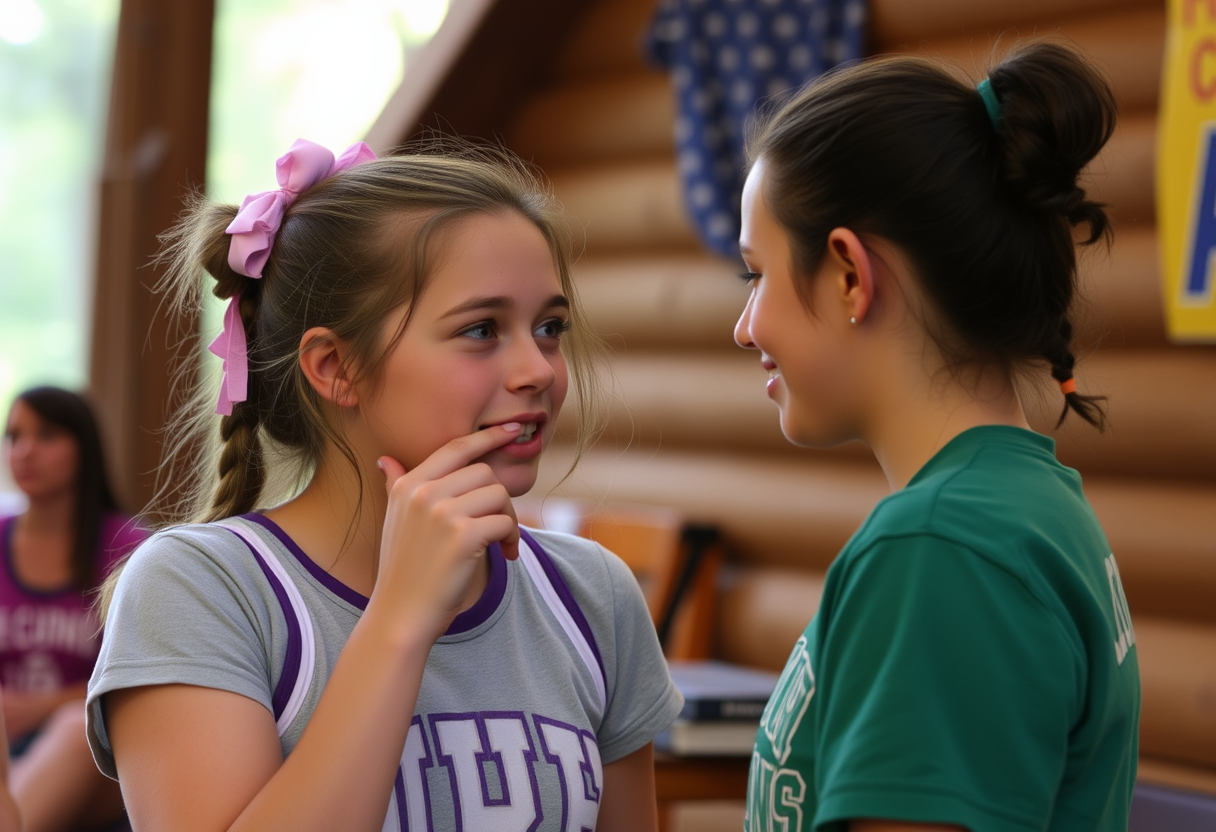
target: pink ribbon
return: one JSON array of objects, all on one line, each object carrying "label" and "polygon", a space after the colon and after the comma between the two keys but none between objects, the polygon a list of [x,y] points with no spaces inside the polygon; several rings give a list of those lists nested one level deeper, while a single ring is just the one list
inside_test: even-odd
[{"label": "pink ribbon", "polygon": [[231,415],[233,403],[246,400],[247,394],[247,350],[245,330],[240,317],[239,308],[239,296],[230,298],[224,315],[222,332],[209,344],[208,351],[222,359],[222,377],[216,412],[223,415]]},{"label": "pink ribbon", "polygon": [[[276,176],[280,189],[248,195],[225,232],[231,236],[228,262],[233,271],[251,278],[260,279],[286,210],[302,192],[338,172],[375,159],[373,151],[363,142],[352,144],[336,158],[327,148],[299,138],[276,163]],[[230,297],[224,316],[223,331],[208,346],[209,351],[223,360],[223,374],[217,408],[218,414],[231,415],[233,403],[245,401],[247,397],[248,365],[246,336],[239,312],[240,294]]]}]

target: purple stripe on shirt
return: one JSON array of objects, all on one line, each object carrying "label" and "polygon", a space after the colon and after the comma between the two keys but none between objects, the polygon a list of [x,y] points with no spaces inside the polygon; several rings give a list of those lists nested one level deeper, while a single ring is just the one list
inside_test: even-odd
[{"label": "purple stripe on shirt", "polygon": [[486,556],[490,565],[490,576],[486,587],[479,599],[471,607],[457,615],[444,634],[453,635],[470,631],[488,620],[499,606],[505,594],[507,581],[507,571],[505,558],[498,543],[493,543],[488,547]]},{"label": "purple stripe on shirt", "polygon": [[286,655],[280,679],[272,695],[272,708],[276,721],[282,716],[293,690],[300,671],[302,651],[302,637],[300,625],[290,599],[280,581],[253,546],[241,537],[241,542],[249,549],[272,588],[285,616],[287,627],[287,642]]},{"label": "purple stripe on shirt", "polygon": [[289,552],[312,576],[316,580],[332,593],[353,606],[361,610],[365,609],[369,599],[336,579],[311,559],[295,542],[292,538],[273,521],[259,513],[249,513],[242,517],[258,524],[274,535]]},{"label": "purple stripe on shirt", "polygon": [[[457,616],[446,631],[445,635],[460,634],[473,629],[488,620],[500,604],[505,595],[507,580],[507,570],[500,546],[496,543],[490,546],[487,553],[490,565],[490,577],[486,588],[475,604]],[[335,595],[361,610],[365,610],[369,599],[336,579],[318,565],[273,521],[261,514],[251,513],[242,516],[270,531],[313,577]]]},{"label": "purple stripe on shirt", "polygon": [[550,582],[593,652],[601,673],[601,677],[607,682],[603,661],[591,627],[578,605],[571,591],[553,561],[539,544],[526,530],[520,527],[521,537],[531,548]]}]

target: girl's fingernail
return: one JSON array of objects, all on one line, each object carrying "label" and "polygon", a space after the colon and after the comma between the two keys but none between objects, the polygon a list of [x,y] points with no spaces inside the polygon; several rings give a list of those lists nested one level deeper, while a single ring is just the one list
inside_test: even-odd
[{"label": "girl's fingernail", "polygon": [[383,459],[376,459],[376,465],[383,474],[385,467]]},{"label": "girl's fingernail", "polygon": [[500,426],[509,432],[516,432],[520,431],[522,426],[521,423],[515,422],[501,424],[503,425]]}]

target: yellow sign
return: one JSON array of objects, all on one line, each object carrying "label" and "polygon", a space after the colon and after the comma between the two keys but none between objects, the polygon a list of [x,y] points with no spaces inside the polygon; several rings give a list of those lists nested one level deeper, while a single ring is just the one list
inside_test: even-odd
[{"label": "yellow sign", "polygon": [[1168,18],[1157,153],[1157,217],[1167,329],[1172,339],[1180,341],[1216,341],[1216,0],[1168,0]]}]

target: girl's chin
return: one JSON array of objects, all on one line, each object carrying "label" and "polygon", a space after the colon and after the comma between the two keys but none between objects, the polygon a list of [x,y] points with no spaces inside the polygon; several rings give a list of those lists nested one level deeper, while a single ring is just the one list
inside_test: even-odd
[{"label": "girl's chin", "polygon": [[517,462],[513,463],[498,461],[493,461],[489,463],[496,476],[512,498],[520,497],[529,492],[535,484],[538,473],[538,460],[534,459],[524,462]]}]

